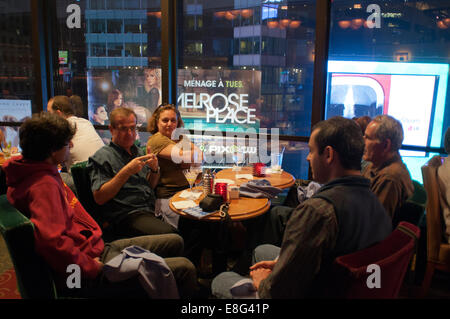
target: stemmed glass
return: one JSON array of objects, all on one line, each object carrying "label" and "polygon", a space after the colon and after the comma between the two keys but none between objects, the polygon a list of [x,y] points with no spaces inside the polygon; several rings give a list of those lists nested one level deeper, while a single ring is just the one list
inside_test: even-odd
[{"label": "stemmed glass", "polygon": [[5,159],[9,159],[11,156],[12,151],[11,150],[11,142],[10,142],[2,148],[2,150],[4,154]]},{"label": "stemmed glass", "polygon": [[184,175],[189,184],[190,188],[191,193],[192,191],[192,187],[196,179],[197,175],[197,173],[193,170],[189,169],[184,169],[183,172]]},{"label": "stemmed glass", "polygon": [[194,169],[196,173],[196,178],[194,184],[195,187],[203,185],[202,184],[203,175],[203,171],[202,167],[195,167]]}]

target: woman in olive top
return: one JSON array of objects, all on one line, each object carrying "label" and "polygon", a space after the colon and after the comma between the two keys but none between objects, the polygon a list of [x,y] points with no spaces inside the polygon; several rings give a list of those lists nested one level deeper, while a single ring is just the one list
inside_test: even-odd
[{"label": "woman in olive top", "polygon": [[161,216],[168,223],[177,228],[184,241],[184,246],[185,256],[198,266],[200,261],[200,257],[205,244],[209,239],[211,232],[209,223],[181,217],[170,209],[169,205],[169,201],[172,196],[179,191],[189,188],[189,184],[184,175],[182,170],[195,166],[200,166],[203,158],[203,153],[193,144],[186,138],[182,139],[180,135],[180,130],[175,129],[185,126],[179,112],[174,105],[168,104],[162,104],[153,113],[148,123],[148,130],[152,135],[149,139],[147,145],[147,154],[150,153],[157,155],[159,164],[160,178],[155,189],[155,193],[157,198],[155,206],[155,216]]},{"label": "woman in olive top", "polygon": [[168,200],[176,193],[181,190],[189,188],[189,184],[182,171],[192,166],[200,166],[202,159],[202,152],[193,144],[189,141],[183,141],[175,129],[185,126],[179,112],[174,105],[169,104],[165,104],[159,106],[154,112],[148,123],[148,130],[152,135],[149,139],[147,145],[147,153],[152,153],[158,156],[160,171],[160,178],[155,190],[157,199],[156,212],[160,210],[165,220],[177,228],[178,224],[178,215],[171,212],[168,206]]}]

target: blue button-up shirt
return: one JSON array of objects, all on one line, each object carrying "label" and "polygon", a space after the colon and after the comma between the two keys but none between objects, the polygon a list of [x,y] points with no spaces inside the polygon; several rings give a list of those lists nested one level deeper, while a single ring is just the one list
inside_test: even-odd
[{"label": "blue button-up shirt", "polygon": [[[150,186],[147,177],[150,171],[149,166],[144,166],[141,171],[131,176],[116,195],[116,196],[101,206],[103,218],[111,223],[118,223],[125,217],[130,214],[140,211],[146,211],[150,213],[154,213],[155,205],[155,195],[153,190]],[[143,150],[133,145],[131,148],[132,155],[118,145],[112,142],[108,145],[105,145],[94,154],[88,161],[88,165],[91,183],[91,189],[93,192],[100,189],[102,185],[109,181],[127,164],[134,158],[145,155]]]}]

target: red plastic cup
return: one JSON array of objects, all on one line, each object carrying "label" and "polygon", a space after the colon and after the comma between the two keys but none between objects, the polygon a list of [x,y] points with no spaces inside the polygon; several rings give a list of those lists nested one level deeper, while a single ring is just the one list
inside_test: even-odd
[{"label": "red plastic cup", "polygon": [[253,166],[253,176],[260,177],[265,177],[265,168],[266,168],[264,163],[254,163]]},{"label": "red plastic cup", "polygon": [[224,202],[227,202],[227,183],[216,183],[215,186],[214,193],[222,196],[224,200]]}]

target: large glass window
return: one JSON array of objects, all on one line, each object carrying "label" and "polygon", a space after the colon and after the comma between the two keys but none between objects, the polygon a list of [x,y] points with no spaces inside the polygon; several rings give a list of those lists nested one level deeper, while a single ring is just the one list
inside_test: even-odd
[{"label": "large glass window", "polygon": [[374,3],[367,1],[354,1],[336,0],[332,2],[329,57],[328,66],[328,91],[325,117],[340,115],[349,118],[367,116],[373,117],[379,114],[389,114],[402,122],[404,133],[403,144],[420,147],[425,151],[415,152],[402,149],[401,154],[414,180],[422,181],[420,168],[433,154],[425,152],[426,147],[441,147],[443,134],[450,123],[449,88],[448,83],[450,56],[448,51],[450,40],[450,1],[405,1],[399,0]]},{"label": "large glass window", "polygon": [[[20,122],[32,114],[32,110],[36,110],[39,101],[35,101],[35,92],[34,63],[40,63],[33,60],[32,45],[30,1],[24,0],[12,0],[0,2],[0,111],[0,122]],[[5,135],[7,144],[11,143],[11,146],[17,147],[19,143],[18,126],[2,126],[0,128]]]},{"label": "large glass window", "polygon": [[[152,111],[161,100],[161,9],[159,0],[83,0],[74,3],[80,7],[81,20],[80,27],[69,28],[66,23],[67,18],[66,7],[71,3],[61,0],[56,0],[58,22],[54,37],[57,49],[65,58],[58,60],[54,80],[55,95],[79,95],[84,103],[84,109],[77,115],[90,119],[95,125],[109,125],[109,120],[95,115],[103,108],[109,113],[117,106],[127,106],[134,109],[138,116],[138,122],[139,126],[145,126]],[[155,74],[156,81],[149,83],[147,73]],[[106,141],[109,137],[107,131],[101,131]],[[152,94],[157,97],[152,99],[148,98]]]},{"label": "large glass window", "polygon": [[[183,18],[176,21],[184,21],[179,39],[180,49],[178,77],[178,107],[188,128],[209,131],[233,132],[241,130],[255,133],[280,135],[309,136],[311,120],[313,71],[314,56],[315,2],[295,1],[228,1],[184,0],[181,14]],[[306,154],[295,147],[285,147],[285,152],[291,154],[284,157],[293,174],[297,177],[307,178],[307,169]],[[296,161],[294,154],[299,156]]]}]

